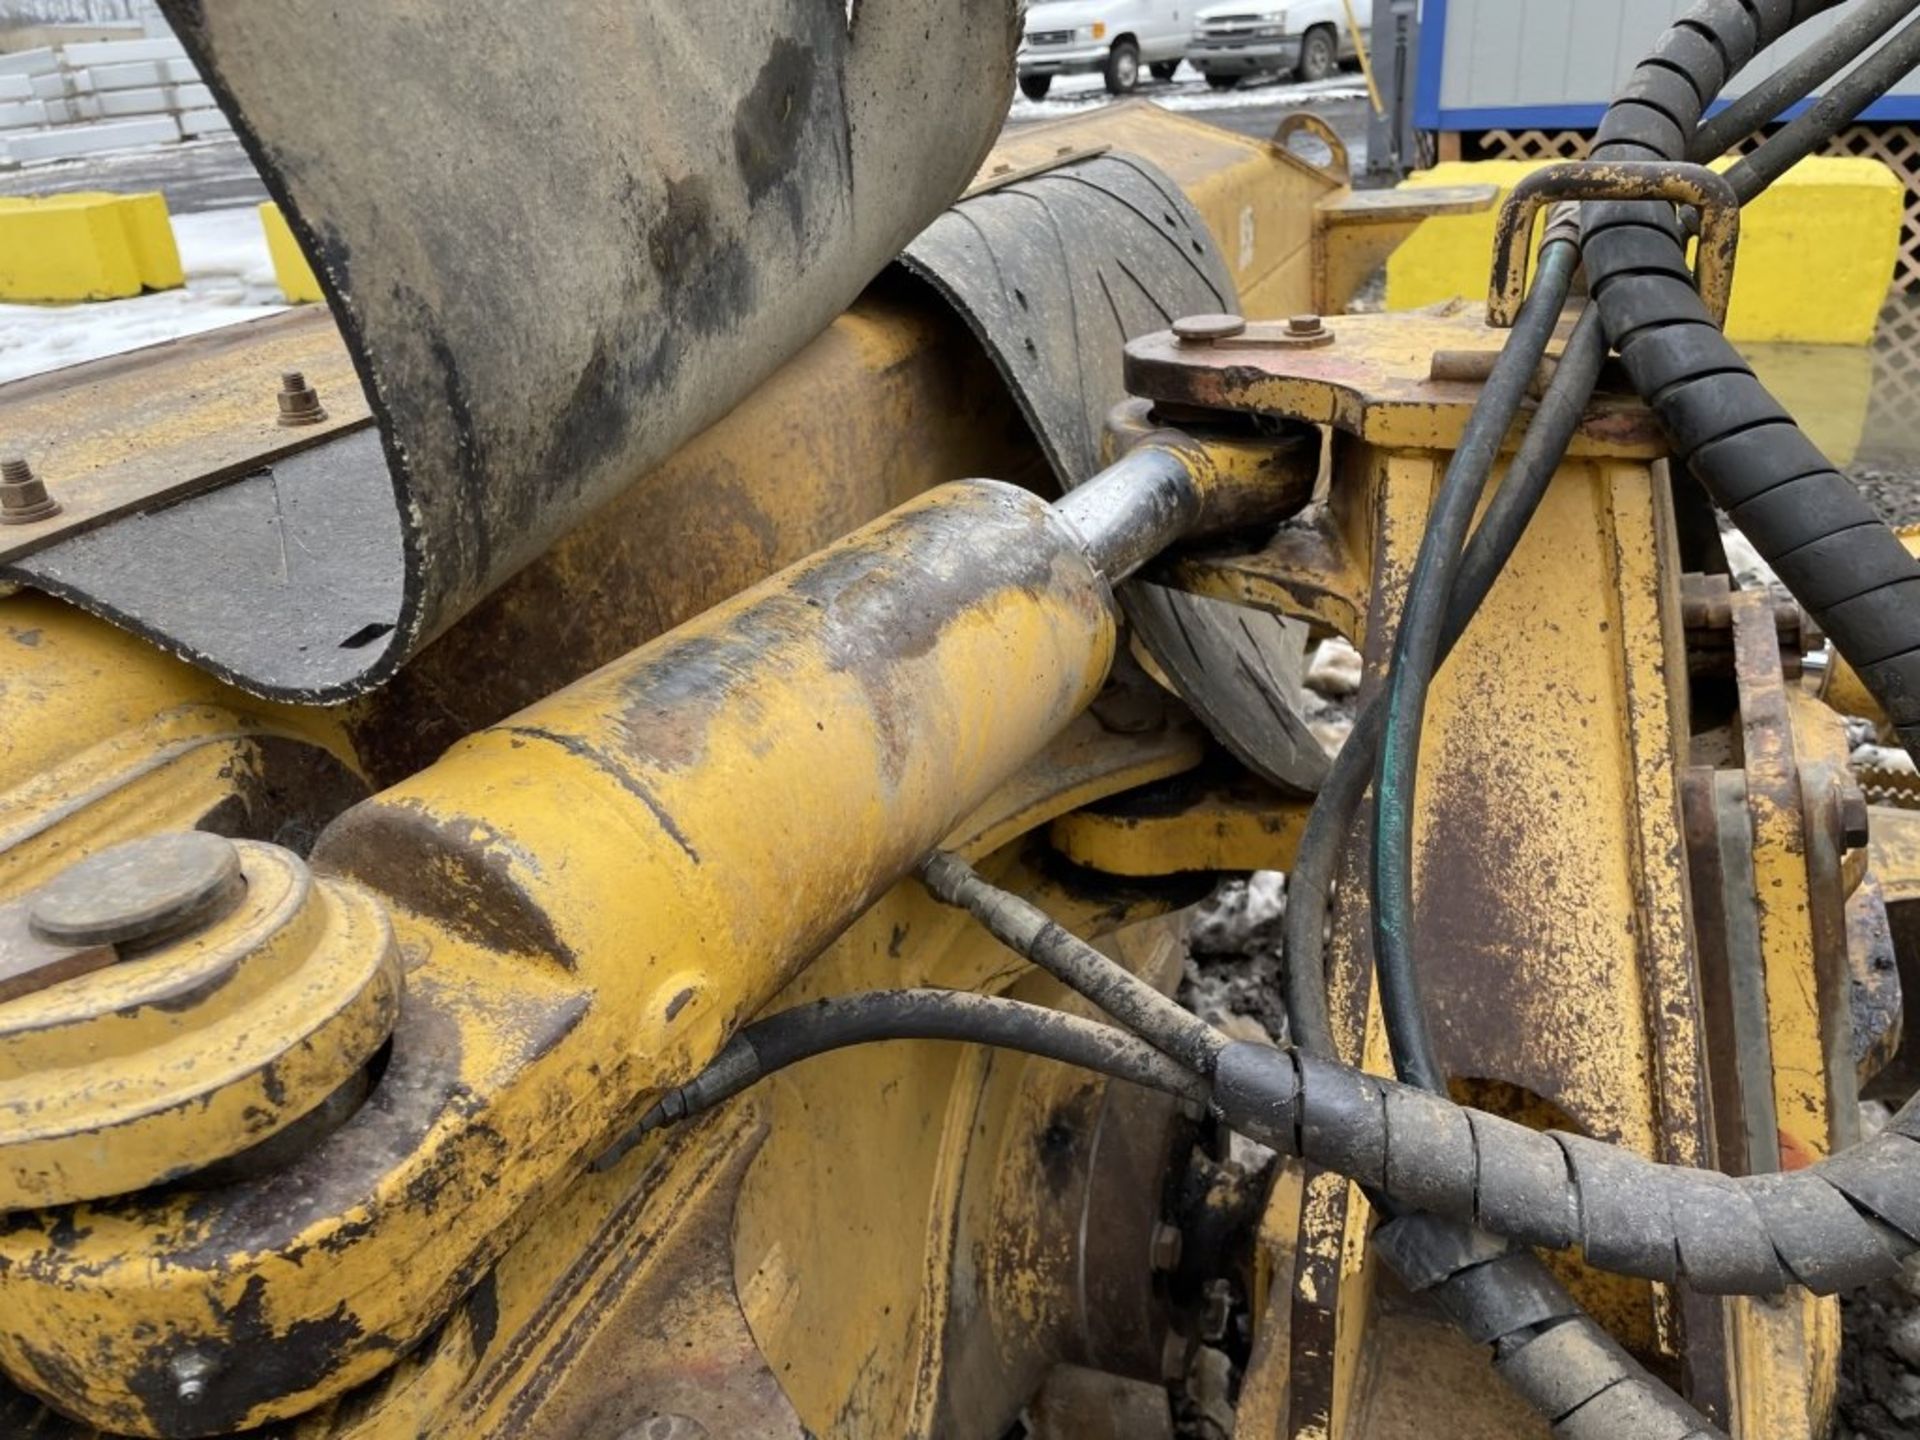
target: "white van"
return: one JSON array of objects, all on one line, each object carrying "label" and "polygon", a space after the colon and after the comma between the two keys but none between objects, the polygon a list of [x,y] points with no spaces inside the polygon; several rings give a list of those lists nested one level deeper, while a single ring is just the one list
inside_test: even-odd
[{"label": "white van", "polygon": [[1252,74],[1292,74],[1302,81],[1318,81],[1332,74],[1341,63],[1357,59],[1357,51],[1346,21],[1346,7],[1337,0],[1228,0],[1198,9],[1186,58],[1214,88],[1228,89]]},{"label": "white van", "polygon": [[1157,79],[1171,79],[1186,52],[1192,27],[1192,0],[1042,0],[1027,7],[1024,37],[1017,56],[1020,91],[1033,101],[1045,97],[1055,75],[1100,72],[1110,93],[1123,94],[1134,89],[1143,66]]}]

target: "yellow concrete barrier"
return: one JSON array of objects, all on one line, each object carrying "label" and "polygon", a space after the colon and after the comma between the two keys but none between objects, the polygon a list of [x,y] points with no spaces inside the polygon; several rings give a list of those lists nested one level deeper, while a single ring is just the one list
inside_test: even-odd
[{"label": "yellow concrete barrier", "polygon": [[[1872,340],[1876,318],[1893,280],[1904,206],[1904,186],[1891,170],[1878,160],[1852,157],[1809,157],[1746,208],[1727,332],[1734,341],[1864,345]],[[1386,305],[1390,309],[1411,309],[1458,297],[1478,299],[1486,293],[1492,251],[1495,211],[1427,219],[1388,261]],[[1445,162],[1404,182],[1413,187],[1492,183],[1505,193],[1545,161]]]},{"label": "yellow concrete barrier", "polygon": [[1842,467],[1852,464],[1863,442],[1872,396],[1876,355],[1867,347],[1746,342],[1740,352],[1763,385],[1788,411],[1813,443],[1833,463]]},{"label": "yellow concrete barrier", "polygon": [[320,285],[276,202],[269,201],[260,204],[259,209],[277,281],[289,304],[317,303],[324,298]]},{"label": "yellow concrete barrier", "polygon": [[69,302],[128,297],[149,290],[171,289],[184,285],[184,275],[164,198],[158,193],[119,195],[102,192],[80,192],[55,196],[0,198],[0,301]]}]

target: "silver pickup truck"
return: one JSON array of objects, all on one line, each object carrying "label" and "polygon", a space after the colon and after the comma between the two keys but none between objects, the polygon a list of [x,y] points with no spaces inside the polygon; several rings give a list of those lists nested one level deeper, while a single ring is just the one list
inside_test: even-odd
[{"label": "silver pickup truck", "polygon": [[1347,8],[1338,0],[1287,0],[1283,5],[1267,0],[1230,0],[1198,9],[1185,58],[1214,88],[1229,89],[1250,75],[1290,73],[1307,81],[1324,79],[1358,53],[1347,22]]}]

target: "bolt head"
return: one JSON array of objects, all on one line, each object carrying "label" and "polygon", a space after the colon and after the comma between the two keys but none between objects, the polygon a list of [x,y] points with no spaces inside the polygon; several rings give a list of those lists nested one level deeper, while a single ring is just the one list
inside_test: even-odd
[{"label": "bolt head", "polygon": [[1295,336],[1311,336],[1320,334],[1325,328],[1322,318],[1319,314],[1302,314],[1290,317],[1287,323],[1289,334]]},{"label": "bolt head", "polygon": [[116,846],[75,863],[35,893],[29,903],[29,926],[43,941],[70,946],[122,944],[162,938],[217,918],[236,902],[244,885],[238,851],[229,839],[200,832],[145,837]]},{"label": "bolt head", "polygon": [[1245,332],[1247,325],[1243,317],[1231,314],[1199,314],[1180,318],[1173,322],[1172,331],[1177,340],[1184,344],[1209,344],[1237,336]]},{"label": "bolt head", "polygon": [[1849,850],[1865,849],[1870,839],[1870,808],[1864,791],[1856,785],[1847,785],[1841,791],[1839,797],[1839,821],[1842,846]]},{"label": "bolt head", "polygon": [[214,1361],[197,1351],[189,1351],[176,1357],[168,1367],[174,1383],[176,1400],[184,1404],[196,1404],[204,1397],[209,1379],[218,1368]]}]

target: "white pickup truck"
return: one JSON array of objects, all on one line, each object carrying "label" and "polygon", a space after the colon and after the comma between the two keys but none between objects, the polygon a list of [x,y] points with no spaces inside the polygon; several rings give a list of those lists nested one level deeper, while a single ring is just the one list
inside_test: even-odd
[{"label": "white pickup truck", "polygon": [[1109,93],[1124,94],[1134,89],[1143,66],[1158,80],[1172,79],[1188,46],[1193,24],[1192,0],[1041,0],[1028,6],[1017,64],[1020,90],[1031,100],[1044,99],[1055,75],[1099,72]]},{"label": "white pickup truck", "polygon": [[1185,58],[1214,88],[1230,89],[1250,75],[1292,73],[1302,81],[1316,81],[1331,75],[1342,62],[1358,58],[1346,7],[1340,0],[1228,0],[1198,9]]}]

